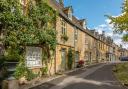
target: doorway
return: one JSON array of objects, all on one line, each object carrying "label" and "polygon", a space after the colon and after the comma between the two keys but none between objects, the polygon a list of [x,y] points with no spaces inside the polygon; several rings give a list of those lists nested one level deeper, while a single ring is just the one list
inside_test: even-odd
[{"label": "doorway", "polygon": [[61,52],[61,71],[65,71],[66,69],[66,49],[62,49]]},{"label": "doorway", "polygon": [[79,52],[77,50],[75,53],[75,66],[76,68],[79,60]]}]

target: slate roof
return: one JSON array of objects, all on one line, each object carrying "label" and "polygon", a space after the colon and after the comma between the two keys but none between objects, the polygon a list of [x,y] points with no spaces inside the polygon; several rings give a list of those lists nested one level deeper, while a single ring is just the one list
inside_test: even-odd
[{"label": "slate roof", "polygon": [[65,7],[55,0],[48,0],[51,2],[49,2],[51,7],[57,11],[61,17],[64,17],[62,18],[66,20],[64,21],[66,21],[80,30],[84,32],[95,39],[96,39],[110,46],[113,46],[111,44],[113,43],[110,44],[104,40],[102,40],[98,37],[101,37],[101,34],[96,33],[100,36],[97,36],[93,33],[92,33],[90,29],[86,28],[87,29],[83,28],[83,26],[79,23],[83,20],[84,20],[86,19],[78,20],[73,14],[72,19],[72,20],[69,19],[66,13],[64,13],[64,10],[70,7]]},{"label": "slate roof", "polygon": [[80,24],[79,20],[74,16],[72,16],[72,20],[70,20],[64,12],[65,11],[63,11],[65,7],[64,7],[61,5],[55,0],[50,0],[50,6],[58,12],[60,16],[62,16],[67,22],[76,27],[80,30],[86,33],[92,37],[96,39],[98,38],[94,36],[95,35],[91,33],[88,28],[86,29],[83,28]]}]

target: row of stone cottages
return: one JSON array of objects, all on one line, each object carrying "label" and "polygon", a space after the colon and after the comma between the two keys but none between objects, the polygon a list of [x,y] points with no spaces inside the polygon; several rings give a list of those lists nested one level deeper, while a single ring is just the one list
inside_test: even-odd
[{"label": "row of stone cottages", "polygon": [[[48,4],[53,8],[59,12],[59,14],[56,21],[56,30],[58,34],[57,35],[57,43],[55,56],[53,61],[49,65],[49,70],[50,70],[52,74],[56,73],[60,71],[64,71],[68,69],[67,66],[68,59],[67,56],[68,50],[71,48],[74,52],[73,67],[74,69],[77,65],[77,62],[80,60],[84,60],[86,65],[88,63],[93,63],[105,61],[114,61],[120,57],[121,53],[119,50],[121,48],[115,44],[111,38],[112,37],[106,37],[104,32],[101,34],[100,34],[94,30],[90,30],[86,27],[86,23],[85,19],[79,20],[73,15],[73,10],[72,6],[66,7],[64,7],[63,0],[58,1],[54,0],[47,0],[49,1]],[[34,70],[34,72],[36,72],[38,73],[43,66],[42,63],[42,49],[39,47],[27,47],[26,52],[26,63],[28,67]],[[62,36],[64,36],[65,34],[68,38],[68,40],[66,41],[62,40]]]}]

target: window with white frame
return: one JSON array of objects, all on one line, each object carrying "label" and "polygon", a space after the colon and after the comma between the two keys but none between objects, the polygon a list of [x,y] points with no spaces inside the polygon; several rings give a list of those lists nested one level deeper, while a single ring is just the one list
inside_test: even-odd
[{"label": "window with white frame", "polygon": [[42,65],[42,48],[38,47],[26,47],[26,66],[30,68],[35,67],[41,67]]},{"label": "window with white frame", "polygon": [[89,48],[89,44],[88,39],[85,39],[85,49],[88,50]]},{"label": "window with white frame", "polygon": [[62,35],[66,35],[67,33],[67,26],[66,21],[64,21],[61,17],[61,33]]},{"label": "window with white frame", "polygon": [[83,24],[83,28],[86,29],[86,22],[84,20]]},{"label": "window with white frame", "polygon": [[78,30],[75,26],[74,28],[75,32],[75,41],[79,40],[78,39]]},{"label": "window with white frame", "polygon": [[71,8],[68,12],[68,17],[71,21],[72,19],[72,13]]}]

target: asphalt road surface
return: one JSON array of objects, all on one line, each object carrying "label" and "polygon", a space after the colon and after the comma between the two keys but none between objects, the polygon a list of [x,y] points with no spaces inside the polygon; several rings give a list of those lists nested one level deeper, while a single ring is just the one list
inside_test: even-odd
[{"label": "asphalt road surface", "polygon": [[63,77],[61,77],[57,79],[51,81],[35,87],[30,89],[125,89],[116,79],[114,75],[113,74],[112,69],[114,65],[115,64],[100,64],[102,65],[97,65],[86,69],[82,69],[78,71],[77,71],[67,74]]}]

